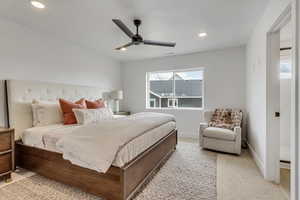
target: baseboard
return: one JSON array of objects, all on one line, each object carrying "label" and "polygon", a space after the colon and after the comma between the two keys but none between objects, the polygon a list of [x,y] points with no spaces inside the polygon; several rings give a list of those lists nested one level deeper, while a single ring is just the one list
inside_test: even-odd
[{"label": "baseboard", "polygon": [[252,146],[247,142],[248,148],[249,146],[250,153],[252,156],[256,164],[260,171],[263,176],[264,177],[265,177],[265,173],[264,164],[262,160],[261,160],[256,152]]}]

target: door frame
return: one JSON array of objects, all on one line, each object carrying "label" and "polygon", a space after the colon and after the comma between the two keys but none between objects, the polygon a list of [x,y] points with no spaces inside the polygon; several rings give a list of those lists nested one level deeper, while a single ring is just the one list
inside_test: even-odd
[{"label": "door frame", "polygon": [[300,193],[299,195],[300,187],[300,176],[299,178],[300,170],[300,155],[299,150],[300,138],[299,134],[300,114],[299,108],[300,90],[300,84],[299,79],[300,75],[299,64],[299,58],[300,54],[299,50],[300,38],[299,36],[300,32],[300,0],[292,0],[292,25],[293,29],[292,32],[293,36],[292,45],[294,45],[292,49],[293,74],[292,81],[292,109],[291,128],[291,169],[291,200],[296,200],[300,199]]},{"label": "door frame", "polygon": [[299,199],[299,160],[298,149],[299,141],[298,132],[299,114],[298,110],[299,88],[298,76],[299,71],[298,60],[298,44],[299,40],[297,35],[298,31],[299,16],[299,0],[293,0],[291,4],[287,6],[280,16],[277,19],[267,34],[267,68],[266,73],[267,82],[266,121],[266,151],[265,160],[266,160],[264,173],[265,179],[279,183],[280,181],[280,151],[278,151],[278,146],[280,143],[280,131],[271,132],[272,128],[271,126],[274,114],[270,106],[273,102],[275,100],[271,98],[273,85],[271,85],[271,81],[270,73],[275,64],[271,61],[274,59],[274,52],[272,55],[272,47],[274,44],[274,38],[273,40],[274,33],[278,32],[285,24],[291,20],[292,24],[292,56],[292,85],[291,100],[292,98],[291,107],[291,151],[291,200],[295,200]]}]

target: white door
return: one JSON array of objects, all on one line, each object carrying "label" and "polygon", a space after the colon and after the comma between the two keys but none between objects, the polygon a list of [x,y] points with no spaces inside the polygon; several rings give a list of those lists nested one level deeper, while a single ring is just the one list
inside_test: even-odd
[{"label": "white door", "polygon": [[266,179],[268,179],[280,183],[280,32],[276,31],[268,34],[268,53],[269,61],[267,69],[267,133],[266,142],[268,150],[266,155],[267,163],[266,169],[267,167]]}]

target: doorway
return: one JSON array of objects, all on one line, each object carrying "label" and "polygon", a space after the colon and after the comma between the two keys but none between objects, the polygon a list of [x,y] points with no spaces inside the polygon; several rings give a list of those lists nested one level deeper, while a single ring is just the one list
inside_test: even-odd
[{"label": "doorway", "polygon": [[290,5],[276,21],[270,30],[267,35],[267,121],[266,154],[265,179],[281,184],[284,191],[288,199],[290,195],[291,172],[290,170],[295,170],[292,166],[293,159],[291,155],[293,151],[291,143],[294,134],[293,123],[294,117],[292,113],[293,104],[293,100],[295,93],[293,85],[295,80],[293,73],[293,64],[292,60],[293,46],[292,34],[293,36],[292,17],[292,8]]},{"label": "doorway", "polygon": [[291,118],[292,86],[292,24],[290,20],[285,26],[280,29],[280,68],[279,72],[280,86],[280,183],[284,192],[289,198],[290,194],[290,185],[291,175],[290,171],[291,167],[291,133]]}]

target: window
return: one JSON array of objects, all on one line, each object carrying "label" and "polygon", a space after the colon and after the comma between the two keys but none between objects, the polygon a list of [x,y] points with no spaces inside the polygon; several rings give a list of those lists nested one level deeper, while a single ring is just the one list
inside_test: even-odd
[{"label": "window", "polygon": [[172,98],[168,99],[168,107],[171,108],[173,107],[174,108],[178,107],[178,99],[170,99]]},{"label": "window", "polygon": [[150,98],[150,107],[153,107],[151,108],[156,107],[156,99],[152,98],[151,100]]},{"label": "window", "polygon": [[180,70],[176,71],[156,72],[151,72],[147,73],[147,97],[146,108],[151,108],[203,108],[203,74],[204,74],[202,69],[198,69],[196,70]]}]

